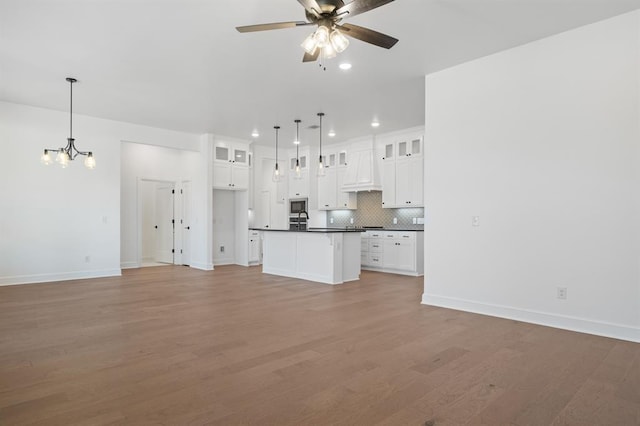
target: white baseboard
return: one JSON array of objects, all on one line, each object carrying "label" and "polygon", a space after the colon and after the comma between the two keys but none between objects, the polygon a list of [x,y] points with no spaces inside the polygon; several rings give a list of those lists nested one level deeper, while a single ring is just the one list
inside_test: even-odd
[{"label": "white baseboard", "polygon": [[214,267],[213,263],[193,262],[191,262],[189,266],[195,269],[203,270],[208,271],[214,270]]},{"label": "white baseboard", "polygon": [[423,294],[422,299],[422,304],[481,314],[520,321],[579,332],[624,340],[640,343],[640,329],[624,325],[596,321],[580,318],[547,313],[504,306],[488,304],[462,299]]},{"label": "white baseboard", "polygon": [[135,261],[131,261],[127,262],[121,262],[121,269],[130,269],[137,268],[141,267],[141,264]]},{"label": "white baseboard", "polygon": [[47,274],[39,274],[27,275],[4,277],[0,277],[0,286],[27,284],[61,281],[84,279],[117,276],[121,276],[121,269],[107,269],[109,270],[86,271],[82,271]]}]

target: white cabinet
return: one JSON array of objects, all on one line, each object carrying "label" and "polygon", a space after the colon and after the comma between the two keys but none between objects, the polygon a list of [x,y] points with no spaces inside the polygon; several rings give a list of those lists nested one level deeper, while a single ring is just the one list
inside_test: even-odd
[{"label": "white cabinet", "polygon": [[262,247],[261,232],[256,230],[249,230],[248,253],[248,259],[249,265],[257,265],[261,263],[262,257]]},{"label": "white cabinet", "polygon": [[414,231],[367,231],[363,236],[363,242],[361,250],[361,261],[363,269],[367,269],[414,276],[419,276],[424,274],[424,261],[423,256],[424,236],[424,232]]},{"label": "white cabinet", "polygon": [[288,188],[288,198],[309,198],[310,188],[309,189],[310,183],[308,161],[308,153],[298,155],[301,173],[300,172],[300,178],[296,177],[296,157],[294,156],[289,158]]},{"label": "white cabinet", "polygon": [[[327,155],[327,166],[325,169],[325,175],[317,178],[318,192],[318,210],[332,210],[353,209],[357,209],[357,197],[356,193],[342,191],[342,188],[346,172],[345,168],[330,162],[330,157],[339,158],[339,153]],[[343,156],[346,160],[346,155]]]},{"label": "white cabinet", "polygon": [[423,200],[424,196],[424,176],[423,157],[409,157],[396,160],[395,165],[396,169],[395,174],[395,205],[398,207],[422,207],[424,204]]},{"label": "white cabinet", "polygon": [[250,157],[248,148],[248,144],[236,142],[217,141],[214,143],[213,156],[213,186],[220,189],[245,190],[249,189],[249,165]]},{"label": "white cabinet", "polygon": [[384,255],[383,267],[386,269],[392,269],[410,272],[415,270],[416,266],[416,252],[415,248],[416,232],[384,232]]},{"label": "white cabinet", "polygon": [[382,187],[382,208],[419,207],[424,207],[424,198],[423,193],[424,181],[423,139],[421,134],[409,134],[384,138],[382,145],[383,158],[382,165],[383,170]]}]

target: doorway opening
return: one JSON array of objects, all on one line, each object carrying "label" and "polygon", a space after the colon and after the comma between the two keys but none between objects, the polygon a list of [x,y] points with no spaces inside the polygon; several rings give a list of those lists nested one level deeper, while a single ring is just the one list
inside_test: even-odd
[{"label": "doorway opening", "polygon": [[175,182],[140,179],[139,185],[139,226],[140,242],[139,265],[143,267],[173,264],[175,260]]}]

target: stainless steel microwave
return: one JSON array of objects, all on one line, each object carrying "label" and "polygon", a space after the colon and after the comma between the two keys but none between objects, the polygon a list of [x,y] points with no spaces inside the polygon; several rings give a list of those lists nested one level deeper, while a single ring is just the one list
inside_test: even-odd
[{"label": "stainless steel microwave", "polygon": [[308,212],[308,198],[302,198],[298,199],[289,199],[289,216],[296,216],[302,212]]}]

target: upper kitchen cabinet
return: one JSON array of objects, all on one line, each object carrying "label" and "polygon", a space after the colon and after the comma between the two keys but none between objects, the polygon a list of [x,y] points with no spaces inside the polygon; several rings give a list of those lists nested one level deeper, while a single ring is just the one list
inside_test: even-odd
[{"label": "upper kitchen cabinet", "polygon": [[213,187],[220,189],[239,190],[247,190],[249,187],[249,169],[250,159],[249,144],[241,142],[231,142],[219,140],[214,142],[213,151]]},{"label": "upper kitchen cabinet", "polygon": [[374,155],[374,147],[372,138],[367,138],[362,140],[352,141],[349,145],[348,156],[345,156],[346,163],[345,166],[345,172],[342,190],[355,192],[359,191],[382,190],[378,168],[378,165]]},{"label": "upper kitchen cabinet", "polygon": [[318,192],[318,210],[332,210],[353,209],[357,209],[357,197],[355,192],[344,192],[342,189],[346,172],[347,161],[346,150],[342,149],[329,147],[328,152],[323,157],[323,163],[325,166],[325,175],[317,178]]},{"label": "upper kitchen cabinet", "polygon": [[[308,198],[310,193],[309,161],[309,148],[300,148],[298,157],[296,158],[294,151],[289,157],[288,186],[288,195],[290,199],[301,198]],[[296,160],[299,160],[300,170],[300,175],[297,177],[296,170]]]},{"label": "upper kitchen cabinet", "polygon": [[424,183],[423,134],[423,129],[417,129],[405,132],[379,136],[378,146],[382,156],[383,179],[382,190],[382,208],[417,207],[424,207],[424,201],[423,191]]}]

